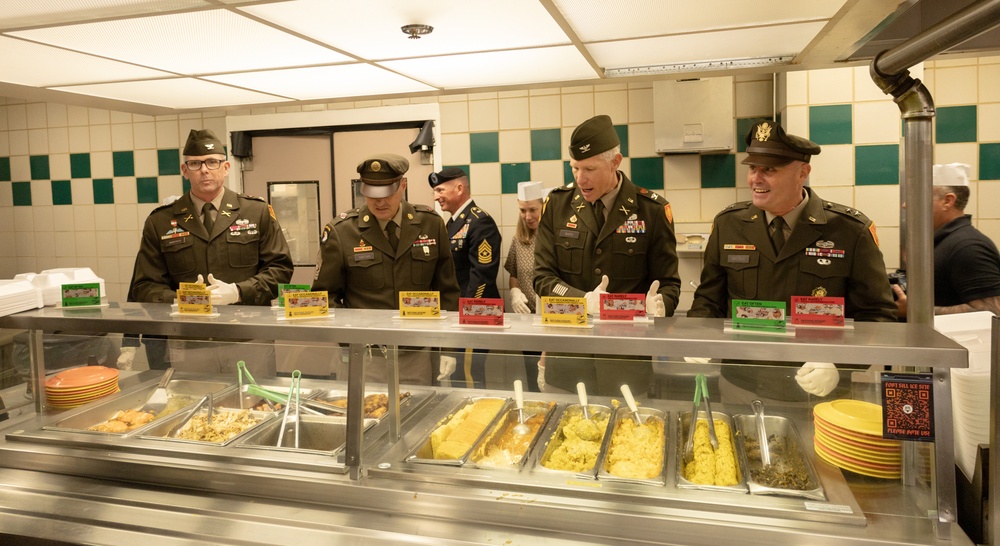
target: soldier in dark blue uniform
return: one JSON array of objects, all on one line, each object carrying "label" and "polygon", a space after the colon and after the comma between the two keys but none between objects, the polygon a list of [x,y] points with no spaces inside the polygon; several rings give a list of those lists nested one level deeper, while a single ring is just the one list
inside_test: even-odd
[{"label": "soldier in dark blue uniform", "polygon": [[[477,206],[471,195],[469,178],[466,172],[456,167],[448,167],[439,172],[431,173],[427,179],[434,192],[434,198],[440,205],[442,210],[452,214],[447,226],[451,249],[462,298],[500,298],[497,280],[500,264],[501,236],[495,221],[487,212]],[[467,354],[464,377],[467,384],[471,382],[476,386],[485,386],[485,363],[487,351],[474,349],[471,361]],[[444,370],[439,380],[449,380],[451,375]]]}]

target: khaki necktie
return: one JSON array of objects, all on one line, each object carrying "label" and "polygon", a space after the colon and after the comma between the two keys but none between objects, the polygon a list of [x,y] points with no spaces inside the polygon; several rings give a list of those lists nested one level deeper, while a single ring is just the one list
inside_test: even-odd
[{"label": "khaki necktie", "polygon": [[212,212],[215,208],[212,203],[205,203],[202,210],[203,216],[203,224],[207,232],[211,235],[214,225],[214,220],[212,217]]},{"label": "khaki necktie", "polygon": [[603,201],[599,198],[593,205],[595,217],[597,222],[598,231],[600,232],[603,228],[605,221],[605,207]]},{"label": "khaki necktie", "polygon": [[785,238],[784,228],[786,223],[782,216],[777,216],[770,222],[773,229],[771,236],[772,243],[776,254],[779,254],[786,241]]},{"label": "khaki necktie", "polygon": [[390,220],[386,225],[386,233],[388,241],[393,251],[396,251],[398,246],[399,241],[398,236],[396,233],[397,225],[395,222]]}]

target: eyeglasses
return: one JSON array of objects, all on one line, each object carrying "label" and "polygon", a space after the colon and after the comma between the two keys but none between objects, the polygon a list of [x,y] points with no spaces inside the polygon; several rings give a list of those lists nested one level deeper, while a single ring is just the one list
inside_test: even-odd
[{"label": "eyeglasses", "polygon": [[214,159],[208,159],[206,160],[186,160],[184,163],[189,170],[196,171],[201,170],[202,165],[204,165],[210,170],[216,170],[220,168],[224,160]]}]

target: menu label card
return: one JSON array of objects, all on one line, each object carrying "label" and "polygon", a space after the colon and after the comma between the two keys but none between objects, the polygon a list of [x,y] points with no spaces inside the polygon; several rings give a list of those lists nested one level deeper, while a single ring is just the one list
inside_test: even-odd
[{"label": "menu label card", "polygon": [[884,372],[881,374],[882,396],[883,438],[922,441],[934,441],[934,415],[932,374],[900,374]]},{"label": "menu label card", "polygon": [[278,300],[278,306],[285,307],[285,294],[289,292],[309,292],[311,288],[311,285],[301,284],[278,284],[278,291],[279,295]]},{"label": "menu label card", "polygon": [[844,313],[844,297],[824,297],[792,296],[792,315],[791,320],[793,325],[841,327],[845,326]]},{"label": "menu label card", "polygon": [[504,317],[503,300],[500,298],[459,298],[459,324],[476,325],[503,326],[504,322]]},{"label": "menu label card", "polygon": [[328,292],[324,291],[311,292],[309,291],[302,291],[298,292],[286,292],[284,299],[285,318],[325,317],[329,315]]},{"label": "menu label card", "polygon": [[600,311],[599,318],[602,320],[621,320],[630,321],[637,317],[646,317],[645,304],[646,294],[619,294],[605,293],[600,295]]},{"label": "menu label card", "polygon": [[178,305],[178,313],[186,315],[212,315],[212,308],[211,295],[209,291],[203,287],[202,289],[181,289],[177,291]]},{"label": "menu label card", "polygon": [[542,324],[547,325],[566,325],[581,326],[587,324],[587,311],[585,298],[560,297],[541,297],[542,311]]},{"label": "menu label card", "polygon": [[65,284],[61,286],[61,303],[62,307],[69,307],[92,306],[101,304],[100,291],[100,283],[84,283],[82,284]]},{"label": "menu label card", "polygon": [[207,285],[204,283],[196,283],[180,282],[178,290],[207,290]]},{"label": "menu label card", "polygon": [[399,298],[400,317],[407,318],[439,318],[441,313],[440,304],[440,293],[437,291],[401,291]]},{"label": "menu label card", "polygon": [[785,316],[786,306],[785,302],[748,300],[732,300],[733,329],[781,332],[785,330],[786,323]]}]

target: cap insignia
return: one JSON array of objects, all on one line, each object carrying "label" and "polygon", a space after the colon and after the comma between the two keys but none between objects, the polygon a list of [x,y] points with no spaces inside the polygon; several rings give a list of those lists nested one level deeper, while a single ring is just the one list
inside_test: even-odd
[{"label": "cap insignia", "polygon": [[379,172],[381,169],[381,165],[379,161],[373,161],[370,166],[371,170],[374,172]]},{"label": "cap insignia", "polygon": [[213,143],[207,143],[204,145],[207,150],[213,150],[215,146]]},{"label": "cap insignia", "polygon": [[765,142],[770,138],[772,128],[769,124],[765,122],[760,124],[757,128],[755,137],[758,141]]},{"label": "cap insignia", "polygon": [[584,153],[588,152],[591,146],[589,143],[584,145],[579,148],[580,153]]}]

